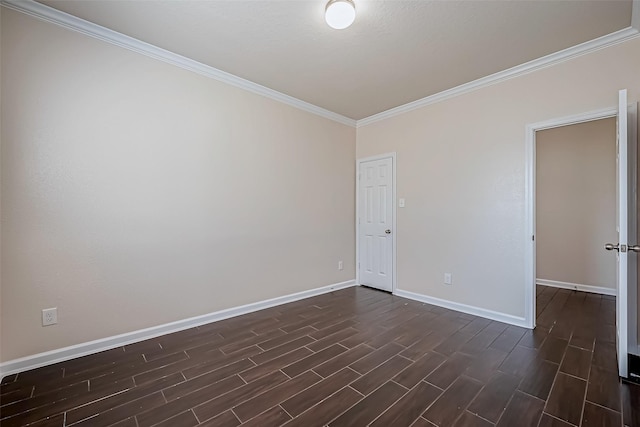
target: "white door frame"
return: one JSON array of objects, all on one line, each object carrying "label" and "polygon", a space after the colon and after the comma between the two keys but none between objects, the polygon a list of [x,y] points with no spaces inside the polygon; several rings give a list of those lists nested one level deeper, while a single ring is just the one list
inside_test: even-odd
[{"label": "white door frame", "polygon": [[535,185],[536,181],[536,132],[543,130],[608,118],[617,117],[618,113],[617,106],[604,109],[530,124],[526,125],[525,182],[525,221],[526,225],[525,244],[525,324],[532,329],[536,327],[536,242],[534,238],[536,231],[535,199],[536,193]]},{"label": "white door frame", "polygon": [[391,158],[392,162],[392,195],[391,199],[393,204],[392,209],[392,222],[393,226],[392,233],[392,294],[395,294],[396,288],[397,271],[396,264],[397,222],[396,183],[396,152],[382,154],[363,158],[356,159],[356,215],[355,219],[356,257],[356,284],[360,284],[360,265],[359,267],[360,251],[359,245],[360,239],[360,230],[359,225],[360,209],[359,205],[360,195],[360,188],[359,181],[361,164],[365,162],[384,159]]}]

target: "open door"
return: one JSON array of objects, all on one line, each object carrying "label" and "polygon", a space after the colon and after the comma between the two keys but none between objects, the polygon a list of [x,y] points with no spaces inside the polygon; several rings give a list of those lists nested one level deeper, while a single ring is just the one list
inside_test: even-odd
[{"label": "open door", "polygon": [[616,250],[617,269],[616,326],[616,336],[619,377],[628,378],[629,329],[629,297],[631,285],[635,290],[636,284],[636,257],[634,252],[640,252],[640,247],[629,240],[636,240],[636,172],[636,150],[637,142],[635,137],[636,117],[636,108],[629,109],[627,102],[627,89],[619,91],[619,99],[617,123],[617,221],[618,243],[614,244],[609,243],[604,247],[608,250]]},{"label": "open door", "polygon": [[628,123],[627,100],[627,89],[619,91],[619,100],[617,126],[617,219],[618,242],[617,261],[617,286],[616,313],[617,351],[619,376],[626,378],[628,374],[628,309],[627,305],[628,297],[628,252],[626,248],[628,244],[628,228],[629,224],[628,205],[629,193],[628,182]]}]

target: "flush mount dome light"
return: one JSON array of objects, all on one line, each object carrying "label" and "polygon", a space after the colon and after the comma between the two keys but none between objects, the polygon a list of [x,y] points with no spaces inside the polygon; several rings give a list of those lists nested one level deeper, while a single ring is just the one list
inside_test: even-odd
[{"label": "flush mount dome light", "polygon": [[335,29],[343,29],[348,27],[355,21],[355,6],[353,0],[330,0],[327,4],[325,11],[325,20],[329,26]]}]

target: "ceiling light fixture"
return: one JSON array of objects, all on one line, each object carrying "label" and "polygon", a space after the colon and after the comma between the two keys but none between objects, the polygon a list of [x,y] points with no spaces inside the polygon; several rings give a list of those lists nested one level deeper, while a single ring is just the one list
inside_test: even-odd
[{"label": "ceiling light fixture", "polygon": [[326,4],[325,15],[325,20],[329,26],[335,29],[343,29],[348,27],[355,21],[355,3],[351,0],[331,0]]}]

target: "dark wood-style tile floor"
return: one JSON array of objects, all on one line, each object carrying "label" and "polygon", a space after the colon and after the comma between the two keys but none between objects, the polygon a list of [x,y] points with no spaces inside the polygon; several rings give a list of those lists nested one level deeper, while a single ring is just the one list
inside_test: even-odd
[{"label": "dark wood-style tile floor", "polygon": [[208,426],[456,426],[640,426],[640,387],[620,383],[616,374],[614,298],[542,287],[538,289],[538,328],[532,331],[358,287],[327,294],[7,377],[1,381],[0,418],[2,427],[30,425],[39,427],[76,426],[169,426],[173,427]]}]

